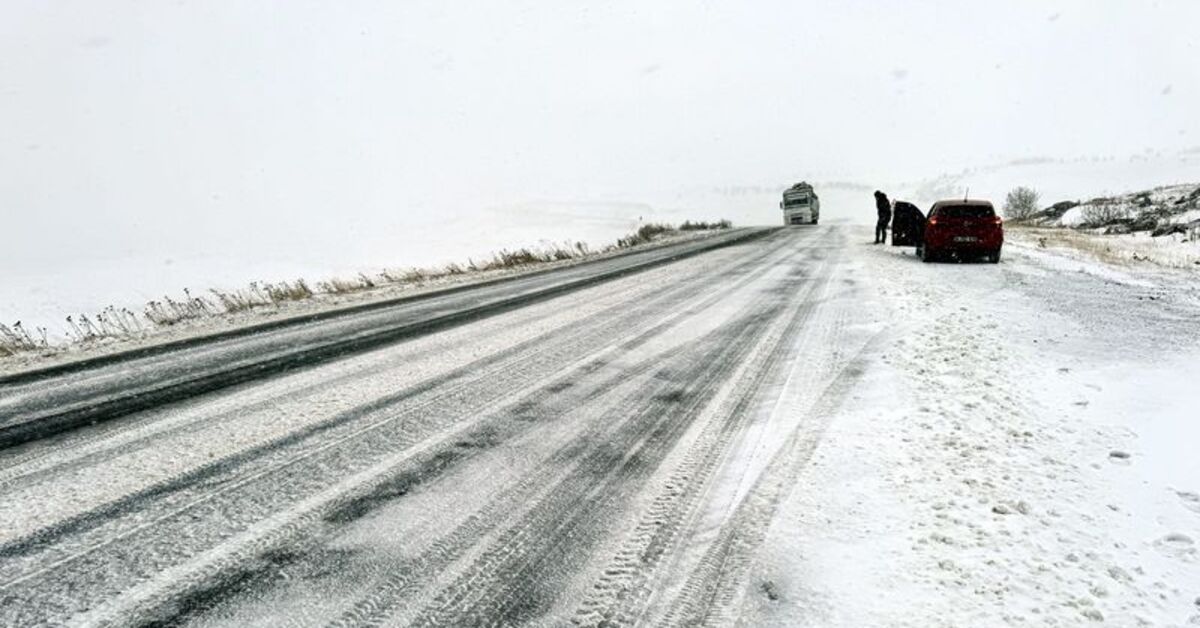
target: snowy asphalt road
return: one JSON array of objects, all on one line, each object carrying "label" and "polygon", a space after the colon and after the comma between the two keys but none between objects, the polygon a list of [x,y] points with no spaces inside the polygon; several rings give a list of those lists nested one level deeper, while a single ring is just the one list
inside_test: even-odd
[{"label": "snowy asphalt road", "polygon": [[[7,450],[0,457],[0,574],[0,622],[7,625],[183,623],[242,625],[268,623],[457,625],[642,619],[672,623],[721,611],[771,507],[745,498],[747,490],[770,498],[794,466],[778,445],[818,426],[801,412],[778,426],[777,391],[793,377],[805,392],[790,404],[799,411],[835,402],[850,366],[873,332],[853,328],[856,289],[845,258],[845,234],[835,228],[782,231],[445,330],[267,380],[254,382]],[[669,574],[690,574],[670,596],[650,596]],[[738,528],[710,527],[716,511]]]},{"label": "snowy asphalt road", "polygon": [[[930,382],[929,391],[961,385],[958,395],[978,393],[984,379],[1006,382],[1000,345],[979,342],[1004,322],[980,326],[955,295],[968,294],[974,308],[1035,293],[1080,325],[1108,316],[1126,288],[1110,287],[1095,310],[1085,305],[1097,290],[1045,290],[1074,282],[1034,268],[1026,257],[994,265],[925,265],[893,248],[865,245],[866,229],[824,226],[788,229],[355,354],[0,451],[0,625],[661,625],[800,624],[810,606],[795,606],[822,575],[795,562],[807,557],[837,566],[826,545],[804,544],[860,515],[834,520],[840,488],[857,480],[808,472],[827,432],[856,426],[886,364],[878,360],[916,329],[926,350],[899,350],[913,378],[955,370]],[[906,450],[925,433],[914,430],[892,441],[864,438],[827,454],[847,458],[841,469]],[[1014,422],[1016,388],[1001,396],[984,395],[968,409]],[[986,451],[1031,450],[1040,440],[1004,428]],[[897,468],[918,487],[933,487],[945,465],[926,470],[909,460]],[[870,494],[848,493],[869,502],[908,494],[894,487]],[[957,422],[953,399],[925,402]],[[917,404],[901,392],[892,411],[905,412]],[[862,521],[885,524],[919,519],[863,517]],[[966,448],[947,465],[973,461]],[[804,519],[811,512],[830,513],[821,523]],[[821,505],[795,500],[822,494]],[[1194,310],[1170,310],[1184,321]]]},{"label": "snowy asphalt road", "polygon": [[766,229],[737,229],[696,240],[635,250],[558,269],[337,310],[235,330],[213,336],[181,341],[0,377],[0,448],[6,447],[224,388],[336,359],[520,307],[627,274],[765,234]]}]

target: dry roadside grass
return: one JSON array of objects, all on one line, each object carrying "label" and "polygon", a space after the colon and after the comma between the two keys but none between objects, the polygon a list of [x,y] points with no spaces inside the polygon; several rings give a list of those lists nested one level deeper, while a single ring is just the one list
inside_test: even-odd
[{"label": "dry roadside grass", "polygon": [[1146,232],[1107,235],[1082,229],[1031,227],[1016,225],[1006,225],[1006,236],[1025,246],[1095,259],[1110,264],[1125,266],[1141,264],[1151,264],[1166,268],[1200,270],[1200,241],[1181,234],[1153,238]]}]

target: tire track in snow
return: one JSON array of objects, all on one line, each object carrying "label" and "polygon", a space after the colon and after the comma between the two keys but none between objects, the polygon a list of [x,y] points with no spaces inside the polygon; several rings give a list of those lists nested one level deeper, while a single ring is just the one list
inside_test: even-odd
[{"label": "tire track in snow", "polygon": [[[525,487],[517,496],[507,495],[493,502],[468,529],[456,532],[435,554],[436,560],[430,558],[422,559],[426,564],[419,568],[402,567],[397,569],[397,575],[390,580],[385,591],[379,591],[366,598],[351,612],[333,625],[340,626],[369,625],[413,621],[412,617],[389,617],[397,605],[403,604],[411,609],[412,603],[410,599],[421,586],[411,575],[412,571],[440,570],[478,536],[482,533],[478,528],[496,525],[492,521],[511,509],[516,504],[534,502],[525,492],[534,489]],[[733,368],[734,378],[742,369],[736,359],[715,358],[710,355],[695,356],[690,354],[678,356],[666,367],[673,379],[689,382],[689,387],[706,391],[717,388],[714,383],[730,379],[729,370]],[[615,406],[616,410],[606,422],[624,420],[632,408],[664,394],[660,388],[634,394],[630,398]],[[432,615],[424,619],[430,623],[447,622],[471,622],[491,614],[489,609],[476,614],[474,619],[462,616],[461,604],[447,604],[447,616]],[[713,362],[728,362],[710,380],[706,378],[698,385],[693,382],[700,376],[690,372],[680,375],[677,368],[695,368]],[[481,575],[464,575],[465,581],[479,584],[481,579],[486,579],[490,586],[502,588],[513,579],[491,572]],[[516,524],[522,535],[537,535],[538,525],[546,526],[547,516],[534,517],[535,524],[527,523]],[[758,300],[745,305],[742,316],[746,317],[761,316],[767,307]],[[487,541],[488,547],[510,548],[514,542],[511,538],[497,537]],[[549,520],[556,521],[569,516],[570,507],[550,508]],[[482,562],[487,570],[503,562],[493,554],[475,559],[477,563]],[[527,552],[507,553],[507,561],[530,559]],[[757,351],[752,342],[737,340],[749,346],[738,349],[741,353]],[[542,479],[534,479],[532,485],[540,493],[546,490]],[[587,501],[586,511],[595,511],[594,495]],[[709,404],[699,400],[693,402],[703,411]],[[685,421],[674,429],[689,427],[691,421]],[[688,414],[689,419],[697,412],[694,407]],[[674,445],[672,441],[664,444],[668,450]],[[772,326],[779,317],[765,317],[772,320]],[[567,494],[578,494],[567,487]],[[616,446],[615,450],[623,450],[623,446]],[[506,534],[513,534],[510,527]],[[582,535],[575,533],[572,538]]]},{"label": "tire track in snow", "polygon": [[808,283],[801,308],[760,341],[748,360],[731,379],[732,384],[715,403],[713,415],[677,465],[652,487],[653,498],[634,528],[626,537],[571,619],[574,624],[588,626],[632,625],[637,623],[653,590],[651,584],[658,570],[678,548],[686,530],[690,527],[716,473],[735,442],[745,431],[762,388],[785,357],[797,335],[826,317],[826,309],[808,299],[812,293],[823,294],[831,278],[824,265],[818,272],[819,278]]},{"label": "tire track in snow", "polygon": [[[622,511],[622,504],[656,468],[714,393],[717,387],[748,354],[755,338],[779,312],[769,310],[740,320],[717,351],[701,356],[684,355],[664,369],[669,376],[658,380],[638,407],[613,409],[616,416],[629,416],[620,432],[594,448],[589,455],[518,523],[504,531],[473,564],[442,592],[410,624],[414,626],[514,624],[536,620],[551,607],[560,582],[570,577],[564,572],[583,561],[607,527],[610,514]],[[679,372],[677,362],[684,362],[692,367]]]},{"label": "tire track in snow", "polygon": [[873,348],[880,335],[876,334],[861,346],[857,353],[845,356],[835,364],[834,376],[821,390],[809,414],[818,418],[818,424],[807,430],[798,425],[775,454],[744,497],[729,514],[714,540],[707,548],[698,564],[691,570],[679,595],[668,603],[667,610],[655,623],[660,626],[721,626],[734,624],[747,588],[746,575],[780,504],[791,490],[818,443],[825,423],[836,411],[862,371],[856,364],[863,353]]}]

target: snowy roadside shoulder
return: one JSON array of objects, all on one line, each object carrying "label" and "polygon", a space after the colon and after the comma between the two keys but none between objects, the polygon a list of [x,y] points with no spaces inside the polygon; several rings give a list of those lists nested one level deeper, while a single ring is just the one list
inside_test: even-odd
[{"label": "snowy roadside shoulder", "polygon": [[[1129,349],[1130,339],[1107,327],[1122,299],[1135,299],[1139,288],[1119,286],[1090,301],[1088,285],[1104,283],[1095,276],[1029,271],[1026,258],[1010,258],[1000,265],[925,265],[895,250],[868,249],[870,274],[894,317],[888,348],[867,367],[862,388],[833,418],[812,461],[772,529],[759,577],[773,585],[773,599],[748,613],[755,625],[806,626],[909,626],[1090,625],[1142,626],[1200,624],[1200,466],[1192,452],[1200,434],[1188,389],[1200,376],[1200,329],[1183,338],[1179,349]],[[1070,293],[1078,312],[1061,313],[1044,306],[1040,295]],[[1157,306],[1125,307],[1131,316]]]},{"label": "snowy roadside shoulder", "polygon": [[[436,272],[414,269],[400,275],[383,271],[384,280],[375,280],[364,275],[352,280],[331,280],[319,283],[326,289],[310,290],[304,282],[273,284],[251,284],[249,295],[245,290],[219,294],[221,303],[215,304],[190,294],[177,301],[166,300],[169,304],[190,311],[163,324],[154,324],[149,315],[111,308],[91,318],[93,325],[105,324],[116,327],[81,332],[56,341],[20,327],[7,326],[0,328],[0,376],[239,330],[269,323],[275,323],[431,293],[497,281],[713,237],[730,227],[722,222],[718,228],[669,229],[655,233],[635,242],[631,239],[641,233],[621,239],[617,245],[600,250],[591,250],[581,246],[574,255],[556,255],[551,251],[536,259],[475,269],[453,264]],[[273,288],[290,289],[299,284],[304,288],[296,298],[264,295]],[[237,302],[231,308],[224,303],[228,297]],[[151,302],[147,307],[162,306],[162,302]],[[202,302],[204,307],[191,307],[192,302]],[[495,257],[516,254],[503,251]],[[520,248],[516,253],[530,252]]]},{"label": "snowy roadside shoulder", "polygon": [[1141,291],[1140,300],[1168,300],[1200,306],[1200,241],[1193,241],[1174,235],[1155,239],[1147,234],[1107,235],[1063,229],[1041,229],[1017,228],[1007,231],[1006,247],[1010,259],[1023,263],[1008,266],[1010,270],[1030,275],[1043,274],[1084,274],[1104,281],[1131,287]]}]

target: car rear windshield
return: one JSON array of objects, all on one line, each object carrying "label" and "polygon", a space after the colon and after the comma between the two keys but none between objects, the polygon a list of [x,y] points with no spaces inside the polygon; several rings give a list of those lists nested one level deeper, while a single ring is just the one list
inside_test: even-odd
[{"label": "car rear windshield", "polygon": [[993,208],[987,206],[973,205],[952,205],[938,208],[937,214],[939,217],[956,218],[988,218],[996,216]]}]

